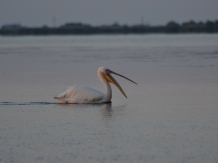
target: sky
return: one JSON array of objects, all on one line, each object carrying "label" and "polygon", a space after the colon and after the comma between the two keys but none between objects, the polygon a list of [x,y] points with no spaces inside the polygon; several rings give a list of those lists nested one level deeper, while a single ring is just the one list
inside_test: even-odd
[{"label": "sky", "polygon": [[80,22],[93,25],[101,25],[117,23],[122,25],[127,24],[127,25],[140,24],[142,23],[150,25],[164,25],[170,21],[175,21],[179,23],[186,22],[192,20],[197,21],[218,20],[218,0],[0,0],[0,26],[7,24],[19,23],[24,26],[34,27],[35,26],[59,26],[69,22]]}]

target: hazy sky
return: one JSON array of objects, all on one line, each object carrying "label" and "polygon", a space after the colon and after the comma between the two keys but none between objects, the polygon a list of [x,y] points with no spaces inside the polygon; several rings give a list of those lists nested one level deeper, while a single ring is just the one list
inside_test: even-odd
[{"label": "hazy sky", "polygon": [[81,22],[93,25],[110,24],[117,22],[121,24],[127,24],[129,25],[141,23],[142,20],[151,25],[158,25],[165,24],[172,20],[176,21],[180,23],[186,21],[193,20],[195,21],[218,20],[218,0],[0,0],[0,25],[14,23],[20,23],[25,26],[40,26],[44,25],[53,26],[54,22],[58,26],[68,22]]}]

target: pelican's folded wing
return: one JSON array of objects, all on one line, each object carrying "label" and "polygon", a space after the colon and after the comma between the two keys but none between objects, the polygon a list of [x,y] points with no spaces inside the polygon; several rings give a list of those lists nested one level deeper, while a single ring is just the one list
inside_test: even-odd
[{"label": "pelican's folded wing", "polygon": [[66,92],[63,93],[58,96],[58,97],[62,98],[66,100],[70,103],[75,103],[88,102],[86,103],[90,102],[90,103],[99,101],[103,99],[104,95],[104,94],[98,91],[88,87],[82,86],[72,86],[74,87],[69,87]]}]

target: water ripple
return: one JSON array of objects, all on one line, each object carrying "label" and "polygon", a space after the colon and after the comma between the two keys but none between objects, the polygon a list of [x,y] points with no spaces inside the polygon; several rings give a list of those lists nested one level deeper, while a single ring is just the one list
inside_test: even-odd
[{"label": "water ripple", "polygon": [[12,102],[0,102],[0,105],[49,105],[54,104],[58,104],[60,103],[48,102],[26,102],[22,103]]}]

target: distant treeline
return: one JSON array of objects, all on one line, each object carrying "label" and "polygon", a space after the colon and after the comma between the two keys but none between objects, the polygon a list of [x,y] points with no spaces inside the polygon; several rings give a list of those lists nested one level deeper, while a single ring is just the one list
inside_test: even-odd
[{"label": "distant treeline", "polygon": [[218,20],[214,21],[200,22],[191,21],[180,24],[174,21],[169,21],[166,25],[154,26],[146,25],[142,24],[129,26],[130,25],[120,25],[117,23],[110,25],[93,26],[81,23],[67,23],[64,25],[57,27],[50,27],[46,26],[40,27],[25,27],[18,24],[5,25],[1,27],[0,31],[0,35],[76,35],[99,34],[136,34],[159,33],[218,33]]}]

